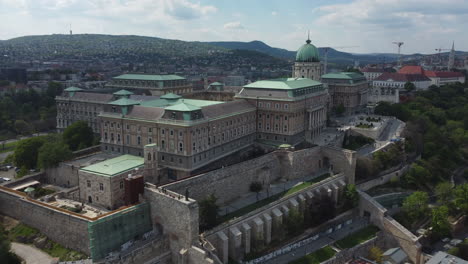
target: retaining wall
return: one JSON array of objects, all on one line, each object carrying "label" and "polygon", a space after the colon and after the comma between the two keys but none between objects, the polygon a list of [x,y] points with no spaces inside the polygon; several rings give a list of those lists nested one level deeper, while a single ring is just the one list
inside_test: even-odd
[{"label": "retaining wall", "polygon": [[74,215],[69,213],[58,210],[24,196],[21,192],[16,192],[0,187],[0,213],[19,220],[27,225],[37,229],[42,233],[54,241],[64,246],[84,253],[88,255],[90,254],[89,246],[88,225],[89,220]]}]

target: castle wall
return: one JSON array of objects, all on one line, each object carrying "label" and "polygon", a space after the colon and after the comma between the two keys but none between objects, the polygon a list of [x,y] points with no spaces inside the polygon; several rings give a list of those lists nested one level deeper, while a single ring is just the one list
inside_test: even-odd
[{"label": "castle wall", "polygon": [[173,263],[181,263],[175,260],[180,259],[179,252],[183,249],[188,249],[197,242],[199,233],[198,224],[199,219],[198,210],[198,205],[194,199],[189,199],[187,202],[182,195],[174,193],[168,190],[164,192],[161,188],[157,188],[153,185],[148,184],[145,188],[144,197],[150,205],[151,217],[153,225],[153,229],[160,231],[169,238],[169,242],[172,255]]},{"label": "castle wall", "polygon": [[331,147],[314,147],[297,151],[279,150],[269,153],[258,158],[247,161],[172,183],[164,186],[166,188],[180,194],[184,194],[188,188],[190,198],[200,201],[210,194],[214,194],[218,199],[218,204],[225,204],[238,198],[244,194],[249,193],[250,184],[255,181],[261,182],[264,186],[281,179],[290,180],[296,179],[315,174],[321,170],[328,170],[327,160],[333,167],[333,172],[344,172],[347,179],[346,183],[354,183],[355,167],[355,152]]},{"label": "castle wall", "polygon": [[39,202],[31,200],[17,192],[12,191],[0,186],[0,213],[19,220],[27,225],[37,229],[49,238],[58,243],[64,246],[84,253],[90,255],[89,247],[88,224],[88,220],[60,210],[49,207]]},{"label": "castle wall", "polygon": [[279,167],[278,161],[272,152],[261,157],[220,169],[196,176],[164,186],[166,188],[180,194],[184,194],[188,188],[190,198],[200,201],[208,195],[213,194],[217,197],[220,204],[224,204],[237,198],[243,194],[249,192],[250,183],[256,181],[267,184],[280,178]]}]

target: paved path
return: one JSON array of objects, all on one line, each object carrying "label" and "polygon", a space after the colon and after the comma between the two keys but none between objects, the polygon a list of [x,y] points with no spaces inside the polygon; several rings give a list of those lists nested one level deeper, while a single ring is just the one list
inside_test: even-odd
[{"label": "paved path", "polygon": [[316,251],[325,246],[332,244],[336,241],[347,236],[348,235],[368,225],[368,224],[365,220],[361,219],[357,221],[356,220],[348,226],[344,226],[343,228],[332,233],[324,236],[323,234],[319,239],[308,244],[295,249],[288,253],[277,257],[273,259],[268,260],[267,264],[283,264],[288,263]]},{"label": "paved path", "polygon": [[44,252],[32,246],[14,242],[12,242],[11,245],[11,251],[13,252],[24,260],[25,260],[26,264],[51,264],[53,260],[53,258]]}]

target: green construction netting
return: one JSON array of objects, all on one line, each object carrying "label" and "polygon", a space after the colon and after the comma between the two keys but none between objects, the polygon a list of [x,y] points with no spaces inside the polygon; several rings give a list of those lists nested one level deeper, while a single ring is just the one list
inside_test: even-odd
[{"label": "green construction netting", "polygon": [[119,250],[121,245],[132,239],[136,239],[143,234],[151,230],[152,228],[149,205],[148,203],[143,203],[105,217],[104,217],[93,222],[88,223],[88,230],[90,242],[90,249],[92,260],[98,260],[104,258],[109,253],[113,251]]}]

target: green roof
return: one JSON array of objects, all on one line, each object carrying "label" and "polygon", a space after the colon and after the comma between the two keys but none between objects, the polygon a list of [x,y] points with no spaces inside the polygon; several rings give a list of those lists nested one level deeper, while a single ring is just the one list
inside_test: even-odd
[{"label": "green roof", "polygon": [[110,102],[107,104],[113,105],[126,106],[131,105],[135,105],[140,104],[140,101],[132,100],[134,99],[124,98],[120,98],[120,99]]},{"label": "green roof", "polygon": [[129,95],[131,95],[135,94],[131,92],[123,89],[124,90],[120,90],[112,94],[116,95],[121,96]]},{"label": "green roof", "polygon": [[225,85],[219,82],[214,82],[208,85],[210,86],[214,86]]},{"label": "green roof", "polygon": [[179,104],[183,102],[187,104],[188,104],[199,107],[203,107],[216,104],[220,104],[224,102],[218,101],[201,100],[193,99],[184,99],[180,98],[177,100],[157,99],[156,100],[144,101],[140,103],[141,106],[150,107],[163,107],[163,108]]},{"label": "green roof", "polygon": [[89,173],[98,174],[102,176],[112,177],[134,169],[140,167],[144,166],[144,158],[136,156],[130,155],[123,155],[118,157],[106,160],[80,169],[80,171],[88,172]]},{"label": "green roof", "polygon": [[159,81],[178,80],[185,80],[185,78],[177,75],[159,75],[141,74],[125,74],[112,78],[115,79],[134,80],[140,80],[155,81]]},{"label": "green roof", "polygon": [[281,79],[264,80],[258,81],[244,86],[244,88],[250,88],[273,89],[277,89],[286,90],[304,88],[313,86],[322,85],[322,83],[311,79],[305,78],[279,78]]},{"label": "green roof", "polygon": [[301,46],[298,50],[296,54],[296,61],[299,62],[319,62],[319,54],[318,49],[313,45],[309,43],[312,42],[308,39],[305,44]]},{"label": "green roof", "polygon": [[175,93],[169,93],[167,94],[166,94],[160,97],[162,99],[178,99],[182,97],[182,96],[174,94]]},{"label": "green roof", "polygon": [[320,77],[323,79],[345,79],[350,80],[361,79],[365,78],[364,76],[358,73],[354,72],[342,72],[338,73],[331,73],[325,74]]},{"label": "green roof", "polygon": [[64,90],[64,91],[69,92],[73,92],[82,91],[83,89],[76,87],[73,86],[69,87],[65,89]]},{"label": "green roof", "polygon": [[166,110],[173,111],[185,111],[183,112],[192,111],[201,110],[201,108],[184,102],[181,102],[181,103],[170,106],[165,108]]}]

